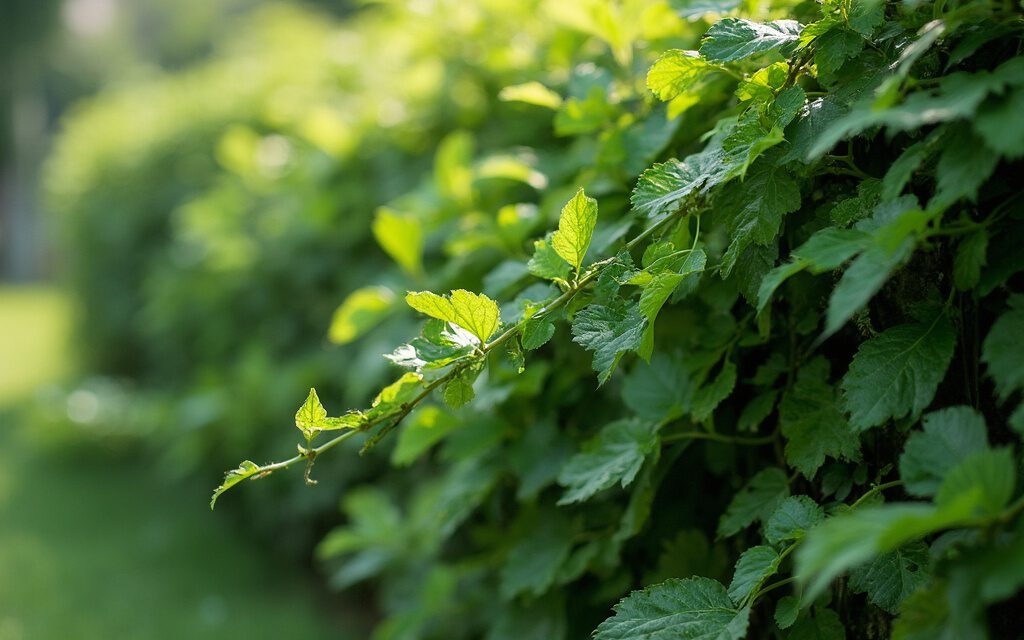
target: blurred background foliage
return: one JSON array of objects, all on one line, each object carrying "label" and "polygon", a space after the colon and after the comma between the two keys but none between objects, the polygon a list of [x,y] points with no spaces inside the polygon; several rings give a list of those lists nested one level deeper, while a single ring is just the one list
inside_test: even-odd
[{"label": "blurred background foliage", "polygon": [[[263,461],[293,448],[296,437],[289,424],[296,402],[315,384],[332,410],[364,405],[394,369],[382,356],[413,335],[419,322],[397,302],[406,289],[466,286],[498,297],[526,278],[531,239],[553,226],[562,203],[582,184],[602,202],[596,249],[622,236],[631,182],[680,131],[700,132],[701,113],[728,95],[709,85],[706,105],[669,105],[683,117],[672,119],[644,88],[643,77],[657,53],[674,46],[693,47],[700,32],[663,1],[440,0],[343,2],[20,0],[4,4],[3,74],[4,276],[9,279],[52,277],[68,291],[71,338],[44,379],[61,378],[7,415],[31,432],[22,454],[51,456],[57,444],[31,449],[39,432],[80,454],[146,461],[123,471],[204,492],[169,502],[169,509],[205,504],[205,492],[242,453]],[[498,481],[494,473],[450,460],[480,458],[538,416],[537,411],[495,413],[505,401],[535,397],[546,383],[568,390],[589,374],[585,353],[568,354],[576,371],[548,380],[549,365],[540,364],[456,414],[433,404],[416,413],[405,432],[361,459],[349,454],[317,466],[318,491],[282,474],[225,500],[216,519],[232,518],[237,536],[254,537],[275,556],[303,566],[328,529],[346,519],[368,536],[336,533],[319,549],[337,587],[391,571],[377,600],[390,618],[379,637],[414,637],[453,612],[459,580],[484,578],[477,567],[456,569],[434,562],[449,535]],[[466,617],[450,634],[471,634],[497,613],[484,592],[458,605]],[[538,447],[564,459],[569,447],[548,423],[516,454],[523,465]],[[425,451],[452,433],[440,466],[421,460]],[[147,501],[154,488],[141,481],[129,501]],[[554,481],[541,469],[526,498]],[[598,613],[622,585],[616,583],[594,601]],[[27,328],[4,332],[13,349]],[[514,631],[519,610],[507,609],[505,627]],[[563,395],[566,407],[582,399],[574,392]],[[408,507],[394,504],[394,496],[410,496]],[[18,308],[13,293],[2,309]]]}]

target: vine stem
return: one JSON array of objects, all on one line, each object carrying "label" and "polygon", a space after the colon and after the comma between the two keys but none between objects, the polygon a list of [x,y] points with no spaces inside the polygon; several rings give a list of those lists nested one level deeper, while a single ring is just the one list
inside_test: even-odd
[{"label": "vine stem", "polygon": [[[418,395],[402,405],[398,411],[377,418],[355,428],[347,430],[317,447],[303,449],[297,455],[285,460],[261,466],[252,474],[251,479],[261,478],[276,471],[284,469],[302,461],[309,463],[317,457],[358,433],[364,433],[381,424],[388,423],[377,436],[382,436],[397,426],[417,406],[439,387],[454,378],[492,351],[522,332],[526,320],[540,318],[562,307],[600,274],[605,266],[614,262],[615,258],[611,257],[595,263],[568,289],[527,319],[521,320],[494,339],[481,346],[477,352],[478,357],[455,366],[444,375],[428,383]],[[665,215],[624,245],[626,250],[631,250],[666,226],[671,222],[680,219],[684,208]],[[377,438],[367,443],[375,442]]]},{"label": "vine stem", "polygon": [[749,445],[753,446],[758,445],[769,444],[773,442],[775,437],[774,434],[766,436],[758,437],[731,436],[714,432],[692,431],[668,435],[662,438],[662,442],[671,442],[695,439],[702,439],[726,443],[741,445]]},{"label": "vine stem", "polygon": [[855,509],[871,498],[885,490],[895,487],[901,486],[905,483],[901,480],[896,480],[877,485],[868,491],[850,505],[850,509]]}]

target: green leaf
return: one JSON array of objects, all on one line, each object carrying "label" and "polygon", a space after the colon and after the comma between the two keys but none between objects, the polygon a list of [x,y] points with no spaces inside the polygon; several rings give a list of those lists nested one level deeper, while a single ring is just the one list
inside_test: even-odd
[{"label": "green leaf", "polygon": [[240,482],[253,476],[259,472],[260,467],[251,461],[245,460],[237,468],[227,472],[221,485],[216,488],[213,493],[210,502],[210,507],[213,511],[216,502],[219,497],[229,489]]},{"label": "green leaf", "polygon": [[640,348],[646,320],[636,306],[619,304],[615,306],[592,304],[576,314],[572,324],[573,340],[585,348],[594,352],[593,367],[598,373],[599,384],[604,384],[614,370],[623,353]]},{"label": "green leaf", "polygon": [[417,276],[422,273],[423,231],[419,220],[409,215],[405,215],[386,207],[381,207],[377,211],[372,227],[373,234],[381,248],[405,271],[410,275]]},{"label": "green leaf", "polygon": [[370,410],[366,413],[366,418],[375,419],[389,415],[402,408],[403,405],[411,400],[423,390],[423,381],[420,375],[409,371],[380,391],[373,401]]},{"label": "green leaf", "polygon": [[833,227],[827,227],[817,232],[803,244],[791,252],[791,261],[772,270],[762,282],[758,294],[758,312],[765,307],[778,287],[790,277],[804,270],[817,274],[838,268],[851,258],[870,246],[870,237],[866,232],[856,229],[840,229]]},{"label": "green leaf", "polygon": [[558,229],[551,238],[551,244],[556,253],[568,263],[579,273],[589,246],[597,220],[598,212],[597,200],[586,196],[582,187],[571,200],[563,207],[559,220]]},{"label": "green leaf", "polygon": [[737,373],[735,364],[730,360],[726,360],[713,380],[697,389],[693,399],[691,411],[694,420],[701,422],[708,419],[719,404],[731,395],[736,383]]},{"label": "green leaf", "polygon": [[646,360],[650,359],[654,346],[654,327],[656,319],[662,307],[682,282],[694,274],[703,272],[706,265],[706,255],[703,250],[697,249],[688,253],[678,271],[668,271],[655,274],[643,287],[639,302],[640,311],[647,319],[647,324],[638,354]]},{"label": "green leaf", "polygon": [[951,321],[944,312],[940,312],[929,321],[893,327],[862,343],[841,383],[844,407],[850,414],[850,425],[861,431],[882,424],[889,419],[899,419],[906,415],[919,416],[930,404],[952,358],[956,339]]},{"label": "green leaf", "polygon": [[640,361],[624,379],[622,397],[625,404],[639,417],[656,421],[672,420],[681,416],[688,410],[693,393],[692,384],[687,370],[678,359],[659,352],[651,360],[648,365]]},{"label": "green leaf", "polygon": [[824,510],[810,497],[804,495],[790,496],[782,501],[767,521],[765,525],[765,538],[770,544],[777,545],[782,542],[801,539],[805,533],[825,520]]},{"label": "green leaf", "polygon": [[818,356],[799,370],[795,384],[783,396],[779,409],[779,418],[781,430],[787,441],[785,452],[786,460],[807,478],[812,478],[828,456],[838,459],[859,460],[859,439],[839,408],[833,387],[829,383],[829,362]]},{"label": "green leaf", "polygon": [[473,384],[479,372],[479,368],[468,368],[453,377],[445,384],[442,395],[445,402],[451,409],[458,409],[472,401],[475,396]]},{"label": "green leaf", "polygon": [[749,244],[754,243],[766,246],[776,239],[784,215],[798,209],[800,205],[800,192],[798,184],[786,170],[776,165],[774,159],[765,156],[752,166],[746,178],[741,184],[726,190],[718,198],[716,212],[726,224],[731,240],[729,247],[722,259],[724,278],[732,271],[738,257]]},{"label": "green leaf", "polygon": [[478,340],[466,330],[437,319],[431,319],[426,322],[421,336],[416,337],[408,344],[400,346],[393,352],[384,356],[399,366],[412,369],[419,373],[440,370],[471,354]]},{"label": "green leaf", "polygon": [[392,310],[396,299],[394,293],[385,286],[368,286],[353,291],[336,310],[331,321],[328,337],[331,342],[341,345],[350,343],[380,323]]},{"label": "green leaf", "polygon": [[503,87],[498,96],[499,100],[509,102],[520,102],[556,110],[562,105],[562,97],[536,80],[525,83]]},{"label": "green leaf", "polygon": [[740,603],[759,588],[767,578],[773,575],[777,572],[781,559],[778,552],[770,546],[759,545],[749,548],[743,552],[736,564],[732,581],[728,588],[728,594],[733,602]]},{"label": "green leaf", "polygon": [[774,614],[774,618],[778,627],[783,630],[792,626],[798,617],[800,610],[800,600],[794,596],[785,596],[778,601]]},{"label": "green leaf", "polygon": [[560,512],[552,509],[541,513],[527,530],[525,535],[510,549],[500,573],[500,590],[502,597],[508,600],[522,593],[538,596],[543,595],[551,586],[559,570],[568,558],[573,542],[571,523]]},{"label": "green leaf", "polygon": [[527,266],[529,273],[537,277],[558,282],[565,282],[568,278],[571,271],[571,267],[558,254],[551,245],[550,239],[534,241],[534,252],[529,261]]},{"label": "green leaf", "polygon": [[649,70],[646,80],[648,88],[662,101],[668,101],[697,87],[716,68],[705,60],[699,57],[698,52],[672,49],[665,52],[654,64]]},{"label": "green leaf", "polygon": [[396,466],[407,466],[414,462],[427,452],[431,448],[460,425],[452,416],[436,406],[428,405],[417,409],[412,415],[408,423],[399,432],[397,442],[391,456],[391,463]]},{"label": "green leaf", "polygon": [[558,483],[567,489],[558,504],[562,505],[583,501],[617,483],[624,488],[633,482],[645,459],[658,446],[657,423],[636,419],[625,419],[613,422],[602,428],[599,434],[585,444],[582,451],[571,458],[558,476]]},{"label": "green leaf", "polygon": [[750,609],[736,610],[723,585],[712,579],[701,577],[685,579],[673,579],[632,593],[614,606],[615,615],[602,623],[594,633],[594,640],[694,640],[702,639],[737,640],[745,637]]},{"label": "green leaf", "polygon": [[455,324],[474,335],[482,346],[497,330],[500,324],[499,305],[485,295],[473,293],[462,289],[450,291],[449,297],[441,296],[431,292],[411,292],[407,294],[406,301],[412,308],[431,317]]},{"label": "green leaf", "polygon": [[1017,471],[1013,453],[1009,447],[997,449],[986,449],[969,454],[947,473],[936,495],[936,503],[940,507],[962,503],[965,498],[973,498],[975,507],[974,516],[996,516],[1008,504],[1014,492]]},{"label": "green leaf", "polygon": [[[819,79],[824,86],[832,86],[836,81],[836,74],[845,62],[859,54],[864,47],[865,41],[859,34],[843,27],[839,21],[831,22],[832,26],[816,37],[814,44],[814,59]],[[827,19],[821,23],[828,24],[831,20]],[[810,30],[813,25],[809,25],[806,31]]]},{"label": "green leaf", "polygon": [[726,511],[720,519],[718,527],[718,538],[733,536],[756,521],[764,521],[770,517],[782,500],[789,496],[786,473],[777,467],[768,467],[759,472],[749,480],[743,488],[734,495]]},{"label": "green leaf", "polygon": [[965,493],[959,494],[950,502],[939,507],[921,503],[903,503],[860,508],[854,511],[832,517],[808,533],[796,552],[796,572],[801,582],[807,585],[803,600],[810,603],[837,576],[880,555],[935,532],[969,523],[975,516],[979,499],[976,490],[972,489]]},{"label": "green leaf", "polygon": [[555,331],[555,327],[552,321],[547,318],[532,318],[525,321],[522,331],[522,344],[524,349],[529,350],[534,350],[539,348],[549,341]]},{"label": "green leaf", "polygon": [[905,484],[905,490],[912,495],[927,497],[935,495],[947,473],[967,456],[988,447],[986,425],[983,417],[970,407],[961,406],[943,409],[925,415],[923,421],[923,431],[914,432],[906,441],[899,463],[900,476]]},{"label": "green leaf", "polygon": [[1016,159],[1024,155],[1024,127],[1021,122],[1020,113],[1024,112],[1024,85],[998,98],[990,98],[979,111],[973,123],[974,129],[983,139],[987,147],[1007,158]]},{"label": "green leaf", "polygon": [[986,263],[986,257],[989,238],[989,234],[985,228],[981,228],[966,236],[959,242],[954,259],[953,270],[954,282],[958,290],[965,291],[975,288],[980,281],[981,272]]},{"label": "green leaf", "polygon": [[309,440],[326,426],[327,418],[328,413],[319,399],[315,389],[311,388],[306,400],[297,411],[295,415],[295,425],[303,434]]},{"label": "green leaf", "polygon": [[766,23],[760,23],[738,18],[726,18],[713,25],[704,36],[699,53],[706,59],[713,62],[734,62],[758,55],[776,52],[785,57],[794,51],[799,41],[801,25],[793,20],[778,20]]},{"label": "green leaf", "polygon": [[800,618],[790,630],[787,640],[846,640],[846,631],[842,621],[837,613],[831,609],[816,605],[809,614]]},{"label": "green leaf", "polygon": [[988,375],[994,380],[998,396],[1004,401],[1017,390],[1024,388],[1024,340],[1020,337],[1024,335],[1024,295],[1016,294],[1010,296],[1008,302],[1010,309],[1002,314],[993,325],[983,343],[981,359],[986,365]]},{"label": "green leaf", "polygon": [[936,194],[929,202],[930,208],[944,208],[964,198],[974,203],[977,199],[978,191],[995,170],[1000,158],[988,149],[984,143],[966,124],[959,123],[951,126],[941,141],[944,148],[936,168]]},{"label": "green leaf", "polygon": [[907,599],[914,591],[925,584],[930,577],[928,567],[930,563],[927,545],[918,542],[894,550],[879,556],[867,564],[855,568],[850,572],[849,587],[854,593],[867,593],[870,602],[892,614],[897,614],[903,601]]}]

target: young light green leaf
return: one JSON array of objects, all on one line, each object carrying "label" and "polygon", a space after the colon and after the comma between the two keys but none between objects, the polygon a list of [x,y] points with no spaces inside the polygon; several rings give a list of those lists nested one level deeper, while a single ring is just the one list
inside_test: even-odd
[{"label": "young light green leaf", "polygon": [[311,438],[325,427],[328,413],[322,404],[315,390],[311,388],[306,400],[297,411],[295,415],[295,425],[303,434],[307,439]]},{"label": "young light green leaf", "polygon": [[503,87],[498,96],[499,100],[509,102],[520,102],[556,110],[562,105],[562,99],[560,95],[537,81],[531,81],[525,83]]},{"label": "young light green leaf", "polygon": [[758,545],[745,550],[736,563],[733,578],[728,588],[728,594],[734,603],[742,603],[744,599],[759,588],[765,580],[777,572],[781,559],[778,552],[770,546]]},{"label": "young light green leaf", "polygon": [[854,429],[861,431],[882,424],[890,418],[897,419],[907,415],[919,416],[930,404],[952,358],[956,339],[951,321],[944,312],[938,312],[932,320],[893,327],[862,343],[841,383],[844,407],[850,414],[850,423]]},{"label": "young light green leaf", "polygon": [[614,306],[592,304],[576,314],[572,324],[573,340],[585,348],[594,352],[593,367],[598,373],[599,384],[604,384],[610,376],[622,355],[640,347],[646,319],[636,306],[619,304]]},{"label": "young light green leaf", "polygon": [[823,358],[817,357],[799,370],[795,384],[783,396],[779,409],[779,419],[782,433],[787,441],[785,452],[787,461],[807,478],[812,478],[828,456],[839,459],[860,460],[859,439],[839,408],[834,389],[829,383],[829,362]]},{"label": "young light green leaf", "polygon": [[350,343],[380,323],[389,313],[393,309],[396,298],[392,290],[382,286],[368,286],[356,290],[349,294],[333,315],[328,333],[328,337],[331,342],[341,345]]},{"label": "young light green leaf", "polygon": [[696,577],[685,579],[674,578],[631,594],[614,606],[615,615],[602,623],[594,633],[594,640],[700,640],[706,639],[725,640],[740,640],[745,637],[750,611],[748,607],[737,611],[723,584],[709,578]]},{"label": "young light green leaf", "polygon": [[423,388],[422,377],[415,372],[407,372],[379,392],[372,403],[371,408],[364,416],[368,419],[374,419],[389,415],[402,408],[404,404],[413,399]]},{"label": "young light green leaf", "polygon": [[245,460],[235,469],[228,471],[225,475],[224,481],[214,491],[210,501],[210,507],[212,511],[219,496],[238,483],[251,477],[258,473],[260,468],[253,461]]},{"label": "young light green leaf", "polygon": [[765,538],[770,544],[777,545],[782,542],[799,539],[803,537],[805,533],[825,520],[825,512],[813,499],[804,495],[790,496],[782,501],[767,521],[765,525]]},{"label": "young light green leaf", "polygon": [[785,57],[792,53],[799,41],[801,25],[793,20],[778,20],[766,23],[761,23],[739,18],[726,18],[711,26],[705,35],[700,48],[700,55],[711,62],[734,62],[758,55],[776,52]]},{"label": "young light green leaf", "polygon": [[475,396],[472,381],[467,379],[461,374],[454,377],[445,384],[442,395],[445,402],[451,409],[458,409],[472,401]]},{"label": "young light green leaf", "polygon": [[422,273],[423,231],[419,220],[411,216],[402,214],[392,209],[385,207],[381,207],[377,211],[372,227],[373,234],[381,248],[405,271],[411,275],[416,276]]},{"label": "young light green leaf", "polygon": [[986,364],[988,375],[994,380],[999,397],[1004,401],[1017,390],[1024,388],[1024,312],[1024,295],[1016,294],[1010,296],[1008,302],[1010,309],[1002,314],[993,325],[983,343],[981,360]]},{"label": "young light green leaf", "polygon": [[644,332],[642,342],[638,352],[643,359],[649,360],[654,348],[654,323],[662,307],[680,284],[691,275],[703,272],[706,265],[706,255],[702,249],[697,249],[688,253],[678,271],[670,271],[655,274],[643,287],[639,302],[640,311],[647,319],[647,326]]},{"label": "young light green leaf", "polygon": [[581,269],[597,221],[598,211],[597,201],[586,196],[582,187],[571,200],[563,207],[559,220],[558,229],[551,238],[551,245],[557,254],[579,273]]},{"label": "young light green leaf", "polygon": [[498,304],[485,295],[473,293],[462,289],[452,290],[448,297],[429,292],[411,292],[407,294],[406,301],[413,308],[429,316],[460,326],[477,338],[482,346],[495,333],[500,325],[500,316]]},{"label": "young light green leaf", "polygon": [[555,327],[553,322],[549,319],[545,317],[539,318],[530,318],[524,322],[522,332],[522,345],[525,350],[534,350],[539,348],[548,342],[555,332]]},{"label": "young light green leaf", "polygon": [[925,415],[923,421],[923,431],[914,432],[907,440],[899,460],[900,476],[905,485],[905,490],[912,495],[927,497],[934,496],[948,472],[970,454],[988,448],[987,428],[983,417],[970,407],[958,406],[940,410]]},{"label": "young light green leaf", "polygon": [[646,80],[648,88],[661,100],[666,101],[673,99],[693,89],[709,74],[717,69],[700,57],[696,51],[687,51],[676,49],[671,49],[663,54],[649,70]]},{"label": "young light green leaf", "polygon": [[558,476],[558,483],[567,489],[558,504],[569,504],[582,501],[617,483],[624,488],[633,482],[645,459],[658,446],[657,423],[636,419],[625,419],[613,422],[603,427],[598,435],[586,443],[582,451],[571,458]]},{"label": "young light green leaf", "polygon": [[734,495],[726,511],[720,519],[718,527],[718,538],[732,536],[756,521],[764,521],[770,517],[782,500],[789,496],[787,477],[784,471],[776,467],[768,467],[759,472],[749,480],[743,488]]}]

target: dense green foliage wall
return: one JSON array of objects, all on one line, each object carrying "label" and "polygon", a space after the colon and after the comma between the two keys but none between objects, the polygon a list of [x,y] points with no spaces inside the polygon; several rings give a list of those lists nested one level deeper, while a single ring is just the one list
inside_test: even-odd
[{"label": "dense green foliage wall", "polygon": [[[344,519],[316,548],[336,588],[367,584],[384,618],[375,638],[698,638],[1013,638],[1024,629],[1017,592],[1024,583],[1018,439],[1024,434],[1024,300],[1020,288],[1024,85],[1020,7],[1009,3],[875,3],[868,0],[754,4],[590,0],[576,3],[399,3],[373,6],[338,33],[318,22],[301,24],[280,48],[265,45],[288,23],[275,16],[211,68],[95,104],[73,121],[52,168],[53,191],[77,255],[74,272],[97,365],[135,377],[157,397],[186,396],[156,420],[177,426],[157,440],[172,461],[202,466],[234,452],[281,463],[242,462],[213,496],[252,478],[220,501],[245,500],[269,527],[317,519],[340,494]],[[99,141],[106,124],[151,116],[152,130]],[[288,432],[282,398],[314,384]],[[281,469],[304,466],[308,490]]]}]

